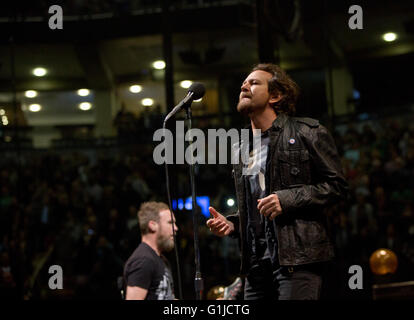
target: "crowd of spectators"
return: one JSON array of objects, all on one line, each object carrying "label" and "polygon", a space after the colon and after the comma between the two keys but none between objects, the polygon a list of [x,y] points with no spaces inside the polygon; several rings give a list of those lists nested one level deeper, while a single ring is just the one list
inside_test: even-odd
[{"label": "crowd of spectators", "polygon": [[[137,216],[137,210],[143,201],[154,200],[167,202],[164,168],[153,163],[153,144],[136,144],[136,146],[97,149],[88,153],[51,150],[5,155],[0,162],[0,297],[5,298],[28,299],[121,299],[116,279],[122,275],[123,265],[140,240]],[[414,127],[408,119],[389,119],[338,125],[334,134],[350,189],[349,198],[327,210],[332,236],[336,246],[337,256],[331,276],[339,281],[330,284],[337,298],[353,296],[347,285],[349,267],[354,264],[361,265],[369,276],[364,279],[368,285],[361,298],[370,298],[370,284],[382,279],[373,277],[369,269],[369,256],[379,247],[389,248],[398,255],[399,267],[393,280],[414,280],[414,150]],[[237,241],[229,238],[223,239],[212,236],[204,226],[205,218],[200,214],[200,244],[202,269],[206,290],[216,285],[228,285],[237,277],[239,263]],[[197,194],[209,196],[213,205],[228,213],[235,209],[226,206],[226,201],[234,192],[230,166],[201,165],[196,168]],[[184,298],[193,299],[194,260],[192,215],[190,211],[176,211],[179,230],[177,239]],[[171,188],[173,197],[188,197],[190,193],[188,166],[182,165],[171,170]],[[48,286],[50,265],[59,265],[63,268],[64,290],[50,290]],[[169,258],[176,278],[177,272],[173,252]]]}]

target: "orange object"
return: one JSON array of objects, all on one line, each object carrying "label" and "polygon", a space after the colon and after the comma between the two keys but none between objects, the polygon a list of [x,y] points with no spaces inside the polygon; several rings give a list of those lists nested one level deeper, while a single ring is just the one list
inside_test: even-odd
[{"label": "orange object", "polygon": [[389,273],[392,274],[396,272],[398,265],[398,259],[396,255],[393,251],[388,249],[381,248],[375,251],[374,251],[369,260],[371,270],[374,274],[379,275],[384,275]]}]

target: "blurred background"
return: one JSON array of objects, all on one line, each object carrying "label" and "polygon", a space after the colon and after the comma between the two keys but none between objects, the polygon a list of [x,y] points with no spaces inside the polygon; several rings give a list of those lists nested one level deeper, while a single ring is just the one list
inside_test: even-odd
[{"label": "blurred background", "polygon": [[[162,126],[163,118],[185,95],[192,81],[202,82],[207,88],[203,99],[193,103],[193,127],[202,129],[241,128],[248,122],[235,111],[241,84],[254,64],[273,61],[283,67],[302,88],[297,108],[298,116],[314,117],[330,129],[335,139],[350,188],[350,198],[327,209],[336,257],[326,277],[322,299],[375,299],[373,286],[414,281],[414,92],[412,88],[414,69],[414,2],[402,0],[361,1],[363,29],[351,30],[348,23],[352,15],[347,11],[356,1],[298,0],[153,0],[43,1],[1,1],[0,10],[0,297],[7,299],[122,299],[116,283],[126,260],[140,242],[137,211],[142,202],[149,200],[167,201],[164,167],[154,163],[152,153],[158,142],[153,142],[153,133]],[[229,238],[222,239],[212,236],[203,225],[208,217],[205,208],[212,205],[226,215],[237,210],[230,165],[206,165],[196,165],[196,193],[199,197],[201,268],[206,293],[215,286],[228,286],[238,277],[239,255],[237,241]],[[194,259],[190,180],[188,165],[170,165],[170,176],[173,205],[180,231],[177,236],[184,299],[194,299]],[[397,259],[384,261],[392,266],[379,273],[369,259],[379,247],[391,250]],[[63,268],[63,290],[49,290],[49,266],[58,264]],[[360,265],[363,270],[363,289],[351,290],[348,285],[351,265]],[[63,11],[63,29],[50,29],[48,23],[53,14],[48,11],[51,5],[60,5]],[[170,260],[177,287],[177,273],[174,255],[169,254]],[[183,120],[185,115],[182,111],[176,118]]]}]

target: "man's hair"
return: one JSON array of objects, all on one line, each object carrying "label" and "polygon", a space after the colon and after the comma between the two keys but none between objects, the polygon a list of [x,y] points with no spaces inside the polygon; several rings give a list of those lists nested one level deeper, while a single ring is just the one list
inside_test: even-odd
[{"label": "man's hair", "polygon": [[285,71],[278,66],[274,64],[266,63],[256,65],[251,72],[259,70],[267,72],[271,74],[272,78],[268,82],[268,89],[270,94],[274,94],[276,96],[280,95],[282,96],[281,100],[275,103],[273,107],[277,113],[286,113],[290,115],[294,115],[296,111],[296,103],[299,93],[299,88],[297,84],[287,75]]},{"label": "man's hair", "polygon": [[148,225],[150,221],[160,222],[160,218],[159,213],[164,210],[169,210],[169,206],[162,202],[149,201],[151,202],[146,202],[142,203],[138,212],[138,219],[141,232],[142,235],[149,233],[149,229]]}]

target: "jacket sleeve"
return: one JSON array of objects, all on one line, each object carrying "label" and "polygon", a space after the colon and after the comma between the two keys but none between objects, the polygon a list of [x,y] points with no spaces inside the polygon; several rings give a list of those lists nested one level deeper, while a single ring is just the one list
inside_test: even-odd
[{"label": "jacket sleeve", "polygon": [[226,219],[233,223],[234,227],[234,231],[229,235],[231,238],[237,238],[240,236],[239,231],[239,212],[237,211],[238,212],[227,216],[226,215]]},{"label": "jacket sleeve", "polygon": [[346,197],[348,190],[348,185],[343,175],[339,156],[333,138],[324,126],[320,125],[316,128],[311,129],[309,133],[303,136],[304,141],[308,148],[310,155],[312,170],[317,170],[313,176],[317,179],[313,185],[305,185],[288,189],[272,192],[277,194],[282,208],[282,214],[290,212],[299,209],[317,206],[325,206]]}]

